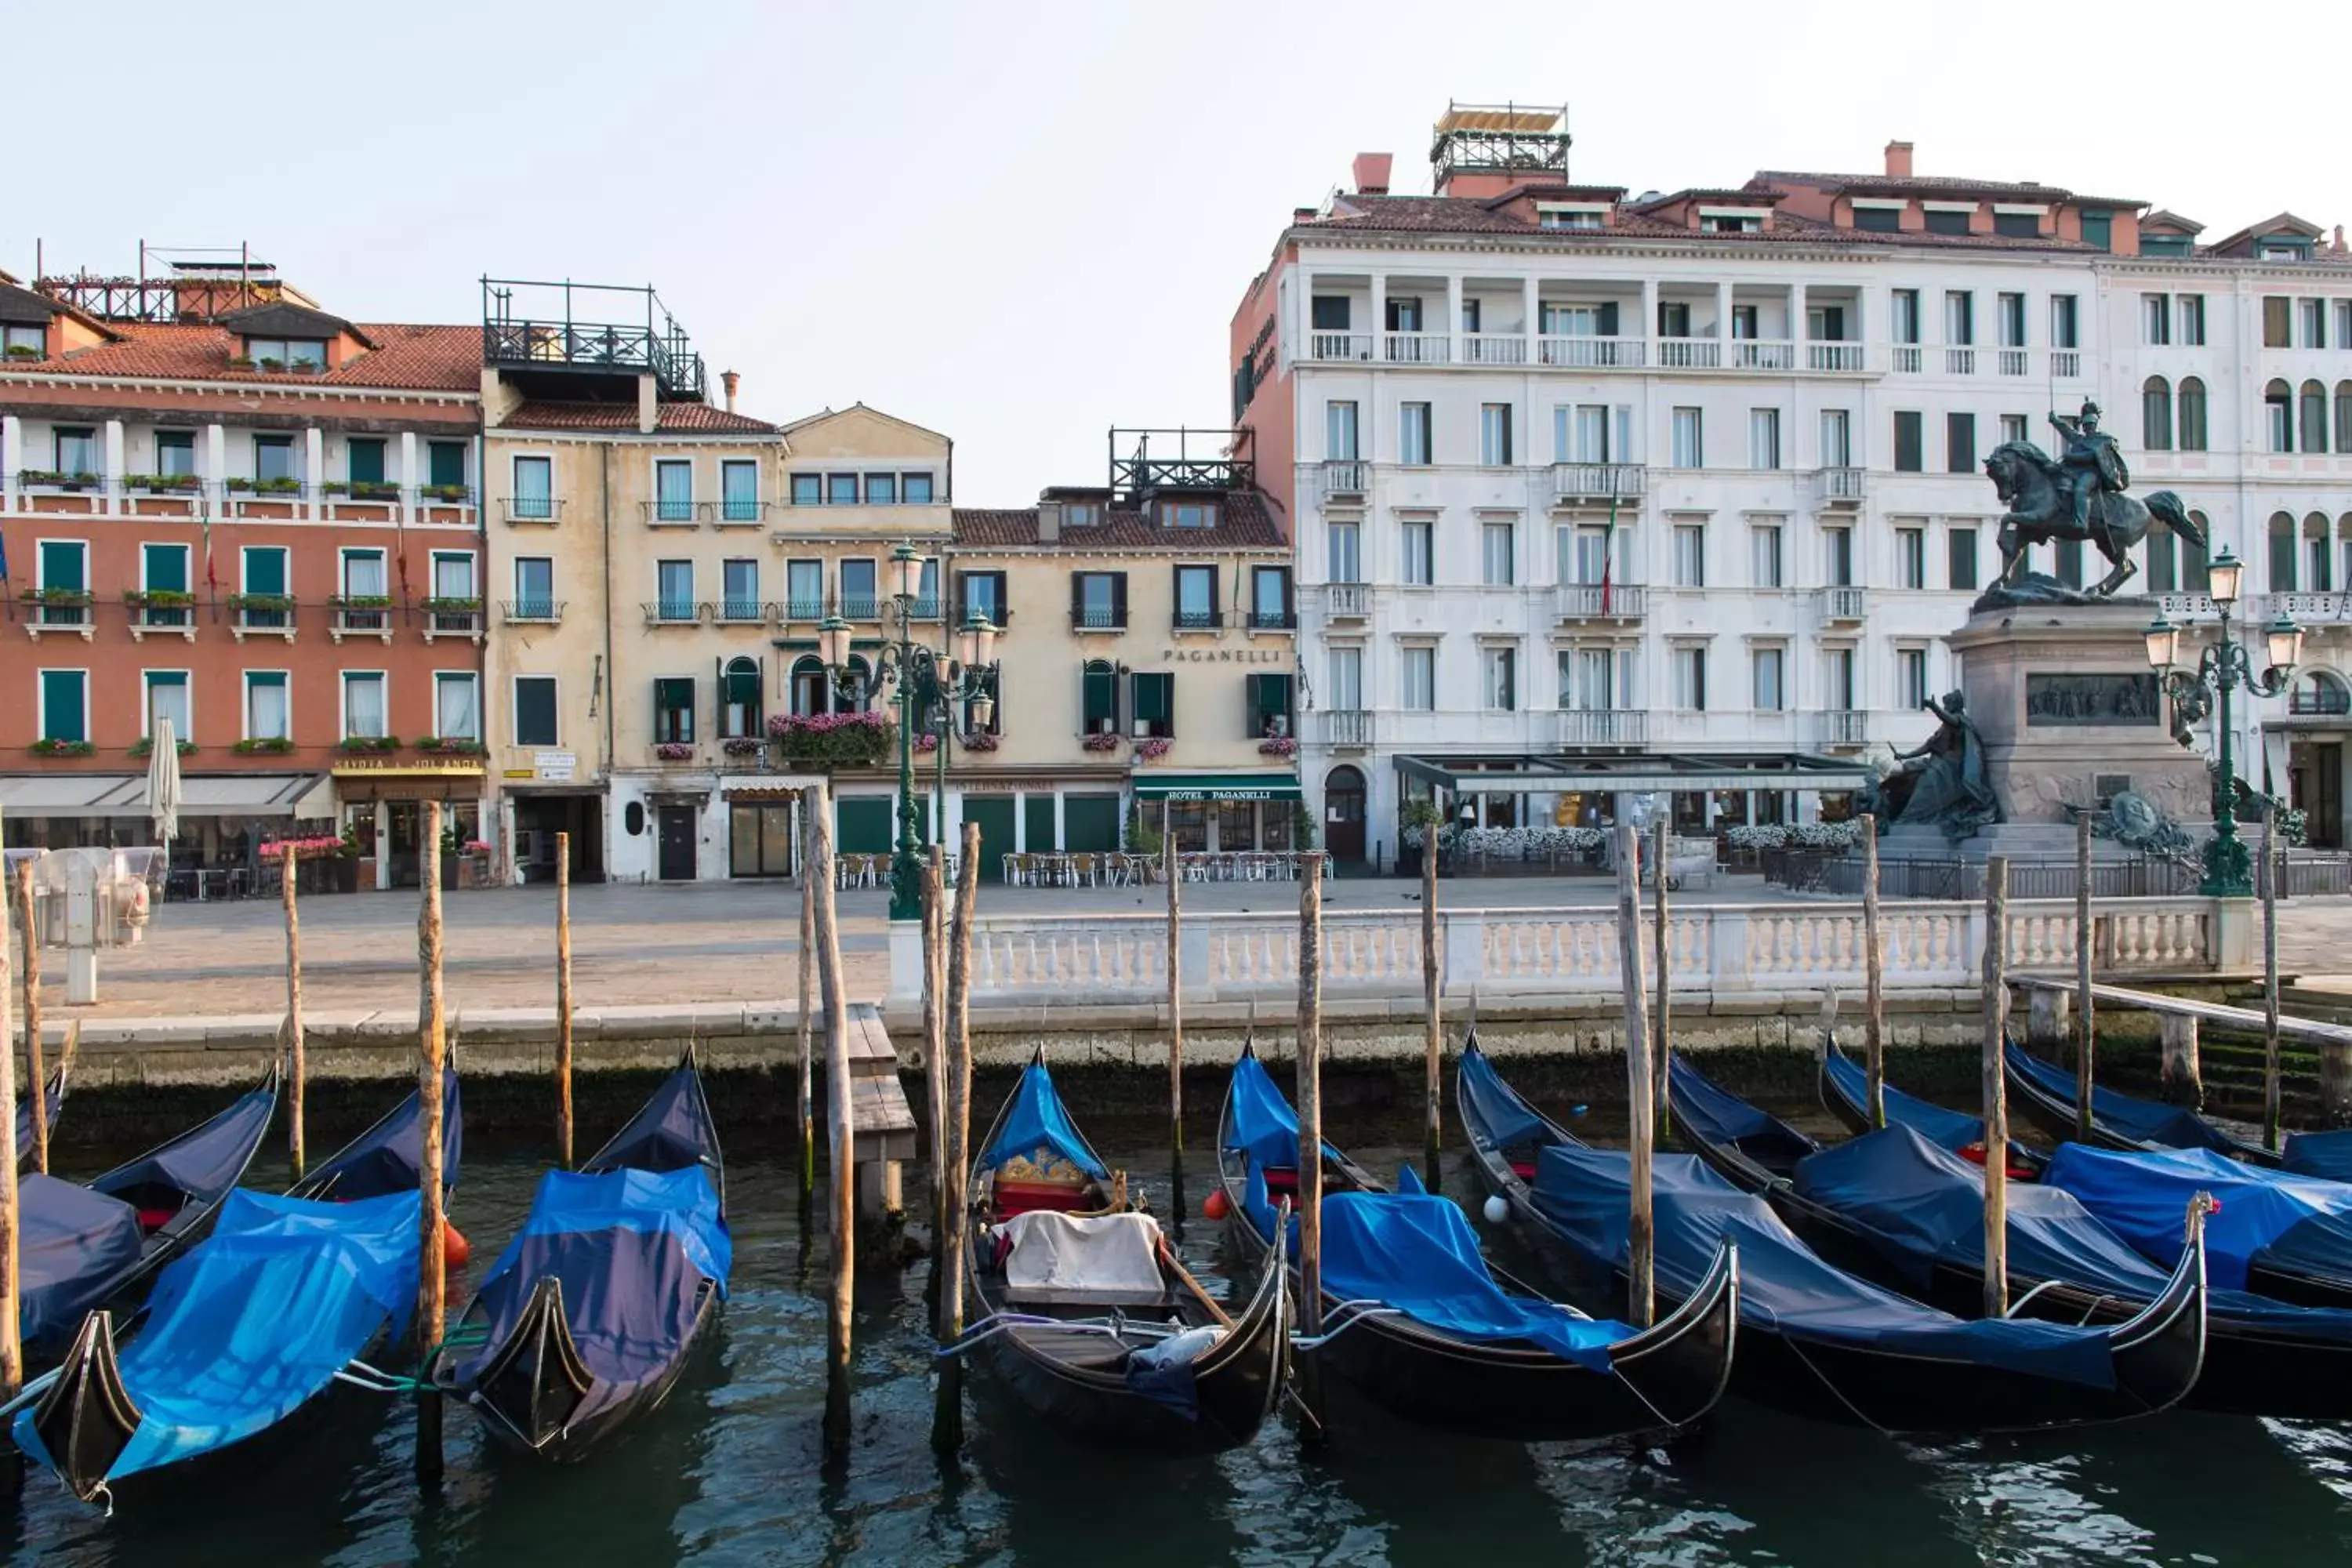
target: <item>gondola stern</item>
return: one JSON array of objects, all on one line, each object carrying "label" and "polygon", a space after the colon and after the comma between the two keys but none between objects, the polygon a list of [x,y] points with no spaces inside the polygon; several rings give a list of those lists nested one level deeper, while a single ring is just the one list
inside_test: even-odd
[{"label": "gondola stern", "polygon": [[562,1435],[593,1386],[594,1379],[583,1363],[566,1321],[561,1280],[551,1275],[541,1279],[504,1344],[490,1353],[467,1392],[471,1402],[488,1414],[528,1449],[540,1452]]},{"label": "gondola stern", "polygon": [[2202,1373],[2208,1342],[2210,1300],[2203,1217],[2214,1205],[2209,1194],[2200,1192],[2189,1205],[2185,1246],[2164,1290],[2140,1312],[2109,1331],[2118,1385],[2130,1389],[2152,1415],[2186,1399]]},{"label": "gondola stern", "polygon": [[93,1502],[106,1495],[108,1476],[138,1431],[143,1416],[122,1383],[115,1345],[111,1311],[100,1310],[86,1316],[51,1387],[32,1408],[29,1424],[47,1463],[68,1490],[82,1502]]}]

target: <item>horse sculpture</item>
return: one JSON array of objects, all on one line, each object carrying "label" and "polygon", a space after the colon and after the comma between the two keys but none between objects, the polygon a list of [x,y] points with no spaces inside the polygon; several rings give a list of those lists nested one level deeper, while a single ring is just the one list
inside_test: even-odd
[{"label": "horse sculpture", "polygon": [[2103,489],[2091,498],[2084,524],[2074,524],[2061,467],[2032,442],[2018,440],[2001,444],[1984,461],[1984,468],[2008,509],[1997,540],[2003,558],[2000,574],[1985,597],[1989,600],[2035,596],[2026,582],[2027,552],[2033,543],[2061,540],[2087,540],[2095,543],[2112,565],[2107,575],[2081,596],[2100,601],[2111,596],[2137,570],[2128,554],[2159,520],[2200,551],[2208,542],[2175,491],[2149,492],[2145,503],[2119,490]]}]

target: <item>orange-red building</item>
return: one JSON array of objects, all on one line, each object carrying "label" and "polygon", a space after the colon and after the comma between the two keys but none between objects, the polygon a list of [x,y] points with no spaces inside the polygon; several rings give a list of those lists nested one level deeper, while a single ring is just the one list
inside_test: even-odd
[{"label": "orange-red building", "polygon": [[420,802],[445,799],[462,839],[483,838],[483,558],[478,509],[481,346],[477,326],[357,323],[331,312],[259,265],[179,266],[164,278],[0,279],[0,801],[8,845],[150,842],[147,748],[158,715],[169,715],[181,744],[185,798],[176,860],[230,869],[264,840],[293,832],[355,832],[376,886],[415,880]]}]

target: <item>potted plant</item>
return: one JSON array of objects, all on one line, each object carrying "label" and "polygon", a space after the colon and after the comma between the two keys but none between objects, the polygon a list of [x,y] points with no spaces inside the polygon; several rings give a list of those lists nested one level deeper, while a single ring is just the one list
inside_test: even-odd
[{"label": "potted plant", "polygon": [[13,361],[26,361],[38,360],[46,356],[43,347],[28,344],[12,344],[5,351],[7,358]]},{"label": "potted plant", "polygon": [[929,754],[936,752],[940,742],[940,735],[935,731],[927,731],[915,737],[914,749],[918,753]]},{"label": "potted plant", "polygon": [[421,600],[420,606],[426,613],[437,616],[469,616],[478,612],[482,602],[478,596],[431,596]]},{"label": "potted plant", "polygon": [[656,759],[664,762],[684,762],[693,760],[696,754],[696,747],[692,742],[656,742],[654,749]]},{"label": "potted plant", "polygon": [[1296,753],[1297,747],[1296,739],[1288,736],[1271,736],[1260,741],[1257,748],[1260,753],[1271,756],[1288,757]]},{"label": "potted plant", "polygon": [[252,371],[257,368],[257,363],[250,355],[230,355],[227,363],[232,370]]},{"label": "potted plant", "polygon": [[423,752],[453,755],[467,755],[478,753],[481,749],[479,742],[461,736],[443,737],[427,735],[418,737],[411,743],[414,750]]},{"label": "potted plant", "polygon": [[147,589],[124,591],[123,601],[127,606],[135,610],[186,608],[195,602],[193,593],[182,590]]},{"label": "potted plant", "polygon": [[340,595],[330,597],[329,603],[331,607],[346,610],[380,610],[389,608],[394,601],[388,595]]},{"label": "potted plant", "polygon": [[766,750],[769,742],[762,738],[754,736],[732,736],[725,739],[722,743],[722,750],[725,754],[735,757],[742,757],[758,755]]},{"label": "potted plant", "polygon": [[[146,758],[152,754],[152,736],[143,736],[129,749],[128,754],[134,758]],[[183,757],[192,754],[198,749],[193,741],[179,740],[174,742],[176,754]]]},{"label": "potted plant", "polygon": [[855,713],[772,716],[766,729],[790,765],[803,767],[878,766],[887,755],[894,731],[887,716],[880,713]]},{"label": "potted plant", "polygon": [[261,494],[284,495],[299,493],[302,482],[298,479],[289,476],[256,480],[253,487],[256,492]]},{"label": "potted plant", "polygon": [[233,594],[227,597],[228,607],[233,611],[247,613],[289,613],[297,606],[293,595],[281,594]]},{"label": "potted plant", "polygon": [[260,356],[257,362],[259,367],[262,371],[273,374],[285,370],[285,362],[281,359],[271,356]]},{"label": "potted plant", "polygon": [[1172,748],[1172,739],[1168,737],[1149,737],[1135,742],[1134,755],[1139,763],[1150,763],[1166,755]]},{"label": "potted plant", "polygon": [[1126,852],[1156,861],[1162,853],[1163,840],[1157,827],[1145,819],[1139,808],[1131,815],[1125,830],[1124,847]]},{"label": "potted plant", "polygon": [[349,481],[334,480],[326,480],[320,487],[322,495],[338,496],[347,494],[349,488]]},{"label": "potted plant", "polygon": [[395,500],[399,493],[399,486],[391,482],[353,480],[349,482],[348,492],[354,500]]},{"label": "potted plant", "polygon": [[289,754],[294,748],[290,738],[281,736],[245,738],[234,743],[232,750],[240,755],[270,754]]},{"label": "potted plant", "polygon": [[20,483],[26,486],[53,487],[63,483],[67,476],[61,471],[34,468],[21,469],[18,476]]},{"label": "potted plant", "polygon": [[1082,748],[1088,752],[1102,753],[1115,751],[1120,743],[1120,737],[1110,731],[1097,731],[1085,736],[1082,741]]},{"label": "potted plant", "polygon": [[339,749],[346,753],[362,754],[381,754],[397,751],[402,743],[395,735],[377,736],[348,736],[339,742]]},{"label": "potted plant", "polygon": [[969,731],[960,737],[961,743],[968,752],[992,752],[999,749],[1000,742],[997,735],[984,731]]},{"label": "potted plant", "polygon": [[57,586],[24,589],[20,596],[27,603],[54,606],[86,606],[91,603],[92,595],[87,590]]},{"label": "potted plant", "polygon": [[124,476],[125,487],[152,494],[188,493],[199,489],[201,482],[197,475],[140,474]]},{"label": "potted plant", "polygon": [[28,749],[33,755],[47,757],[76,757],[91,755],[94,750],[92,743],[87,741],[70,741],[47,737],[34,742]]},{"label": "potted plant", "polygon": [[231,476],[223,480],[225,489],[233,492],[249,492],[254,489],[256,481],[249,478],[239,476]]},{"label": "potted plant", "polygon": [[468,488],[461,484],[438,484],[421,487],[421,493],[432,500],[449,502],[461,502],[466,500],[469,494]]}]

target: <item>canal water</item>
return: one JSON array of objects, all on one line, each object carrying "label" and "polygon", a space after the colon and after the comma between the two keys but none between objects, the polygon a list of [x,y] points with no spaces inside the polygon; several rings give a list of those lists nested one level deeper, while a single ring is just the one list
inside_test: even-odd
[{"label": "canal water", "polygon": [[[427,1500],[412,1480],[410,1407],[360,1395],[262,1468],[173,1495],[127,1499],[111,1518],[67,1500],[46,1472],[27,1476],[22,1509],[0,1510],[14,1562],[51,1565],[627,1565],[660,1563],[1118,1565],[1216,1563],[1452,1564],[1486,1558],[1552,1563],[2286,1563],[2352,1558],[2352,1427],[2189,1415],[2064,1434],[1914,1443],[1801,1419],[1730,1397],[1703,1431],[1664,1446],[1514,1444],[1435,1435],[1349,1407],[1328,1448],[1304,1452],[1290,1426],[1271,1424],[1251,1448],[1201,1461],[1162,1462],[1083,1447],[972,1387],[967,1452],[943,1467],[927,1445],[931,1404],[921,1261],[869,1267],[857,1289],[856,1448],[842,1474],[821,1463],[824,1250],[803,1243],[790,1165],[737,1150],[727,1174],[736,1254],[732,1297],[671,1402],[577,1466],[528,1464],[486,1442],[469,1414],[448,1412],[446,1481]],[[540,1164],[520,1153],[471,1146],[453,1213],[486,1268],[526,1211]],[[1171,1202],[1164,1144],[1131,1121],[1096,1130],[1106,1158],[1139,1173],[1163,1215]],[[1383,1173],[1404,1158],[1394,1121],[1328,1131]],[[1217,1228],[1193,1217],[1180,1239],[1188,1262],[1213,1278]],[[1475,1177],[1454,1159],[1444,1186],[1475,1208]],[[1186,1169],[1190,1204],[1208,1191],[1213,1162],[1200,1155]],[[453,1315],[470,1285],[452,1279]]]}]

